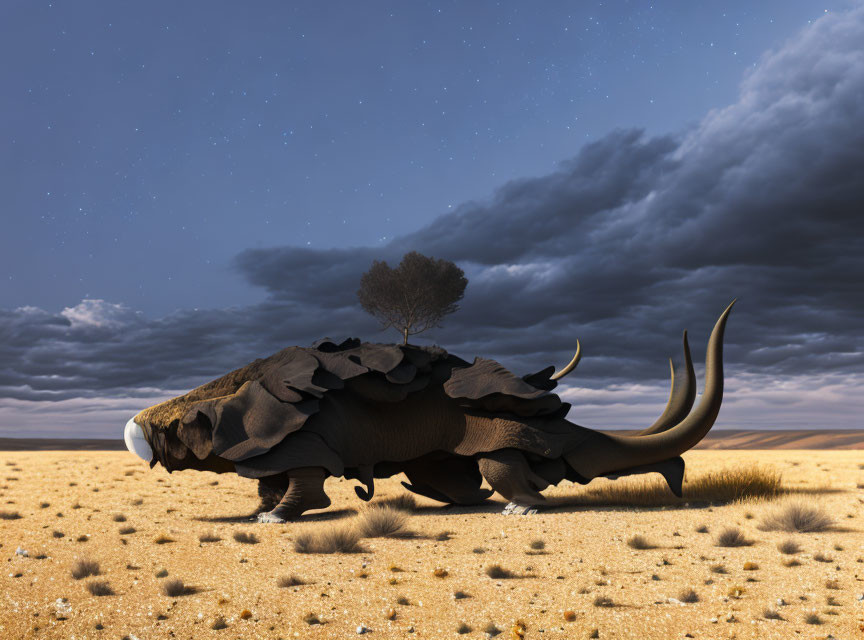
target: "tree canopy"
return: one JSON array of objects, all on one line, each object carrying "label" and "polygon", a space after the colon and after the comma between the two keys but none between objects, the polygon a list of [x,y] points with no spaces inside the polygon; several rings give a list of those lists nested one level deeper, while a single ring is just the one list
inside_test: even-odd
[{"label": "tree canopy", "polygon": [[361,276],[361,283],[357,294],[361,307],[381,322],[383,329],[393,327],[403,335],[403,344],[407,344],[408,337],[439,326],[445,316],[456,311],[468,282],[462,269],[451,261],[432,258],[413,251],[404,255],[398,266],[392,269],[385,261],[374,261],[368,271]]}]

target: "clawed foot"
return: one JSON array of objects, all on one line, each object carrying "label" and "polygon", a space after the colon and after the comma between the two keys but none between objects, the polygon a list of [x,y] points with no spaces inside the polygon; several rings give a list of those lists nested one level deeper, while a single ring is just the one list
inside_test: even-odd
[{"label": "clawed foot", "polygon": [[273,523],[282,524],[286,523],[286,519],[283,518],[275,514],[271,511],[259,513],[257,517],[257,522],[262,523]]},{"label": "clawed foot", "polygon": [[537,505],[519,504],[515,502],[510,502],[505,507],[501,513],[504,515],[532,515],[537,514],[539,508]]}]

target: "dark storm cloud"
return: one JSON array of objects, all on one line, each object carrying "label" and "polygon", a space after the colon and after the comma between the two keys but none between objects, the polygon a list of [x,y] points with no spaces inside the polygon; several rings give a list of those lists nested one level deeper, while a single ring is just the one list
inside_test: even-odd
[{"label": "dark storm cloud", "polygon": [[592,385],[665,377],[665,356],[680,353],[680,331],[688,327],[697,360],[713,321],[734,296],[741,300],[727,331],[730,370],[758,376],[864,372],[862,353],[864,238],[864,127],[864,10],[825,17],[779,51],[767,54],[743,82],[739,102],[708,114],[700,124],[675,136],[650,137],[639,131],[616,131],[586,147],[551,175],[509,182],[484,202],[468,202],[413,234],[395,239],[384,247],[322,250],[287,247],[243,251],[235,266],[252,283],[271,293],[267,303],[242,309],[188,310],[154,321],[116,305],[93,300],[56,315],[32,308],[0,312],[0,395],[21,399],[63,399],[150,387],[156,389],[186,388],[290,344],[306,344],[325,334],[388,341],[354,302],[360,275],[375,258],[394,262],[410,249],[460,262],[471,279],[461,309],[429,337],[464,357],[494,356],[521,373],[567,361],[578,336],[587,354],[579,372]]},{"label": "dark storm cloud", "polygon": [[366,269],[372,256],[392,259],[410,248],[460,262],[472,276],[462,309],[435,338],[467,353],[491,353],[528,367],[560,360],[579,335],[592,357],[591,373],[602,376],[652,376],[664,371],[656,356],[675,347],[681,328],[694,329],[698,352],[715,316],[734,296],[742,299],[729,329],[730,359],[738,367],[784,373],[862,369],[863,276],[864,272],[864,218],[860,215],[864,194],[864,51],[864,11],[823,19],[790,44],[766,56],[743,81],[739,102],[707,115],[699,125],[677,137],[650,138],[637,131],[617,131],[590,145],[552,175],[510,182],[484,203],[467,203],[412,235],[398,238],[373,255],[368,248],[330,252],[302,252],[289,248],[244,252],[237,262],[244,275],[278,295],[291,299],[310,285],[284,279],[292,265],[315,256],[328,266],[313,281],[329,295],[315,303],[341,305],[352,296],[357,274]]}]

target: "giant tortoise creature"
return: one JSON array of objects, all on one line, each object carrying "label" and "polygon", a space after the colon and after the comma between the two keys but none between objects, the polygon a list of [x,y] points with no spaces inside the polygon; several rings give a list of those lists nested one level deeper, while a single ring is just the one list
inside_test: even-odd
[{"label": "giant tortoise creature", "polygon": [[698,443],[713,425],[720,409],[723,390],[722,343],[731,303],[714,326],[707,347],[704,393],[694,411],[695,379],[685,332],[683,371],[672,370],[672,388],[665,411],[652,426],[634,435],[594,431],[566,420],[570,406],[550,391],[579,361],[581,348],[566,367],[555,374],[553,367],[519,378],[494,361],[477,357],[471,364],[437,347],[364,343],[352,338],[338,344],[326,339],[308,348],[290,347],[231,372],[188,393],[141,411],[125,425],[125,440],[130,450],[154,465],[159,462],[169,471],[188,469],[230,472],[259,480],[260,522],[284,522],[310,510],[330,506],[323,484],[329,475],[356,479],[366,487],[355,487],[358,496],[368,501],[374,493],[374,479],[405,473],[408,490],[446,504],[479,504],[494,492],[481,488],[483,478],[501,496],[520,505],[542,505],[542,490],[565,479],[585,484],[594,478],[660,472],[674,494],[680,496],[685,465],[680,455]]}]

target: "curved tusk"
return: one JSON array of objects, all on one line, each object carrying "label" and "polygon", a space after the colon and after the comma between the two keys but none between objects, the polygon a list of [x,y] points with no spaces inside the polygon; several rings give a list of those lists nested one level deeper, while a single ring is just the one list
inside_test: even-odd
[{"label": "curved tusk", "polygon": [[550,380],[557,380],[567,375],[575,369],[581,358],[581,344],[577,339],[577,348],[574,356],[568,365],[558,372],[554,373],[550,378]]},{"label": "curved tusk", "polygon": [[671,386],[669,398],[663,414],[649,427],[634,435],[649,435],[666,431],[686,418],[692,408],[696,395],[696,381],[687,336],[687,330],[683,333],[684,367],[683,371],[676,371],[670,358],[671,380]]}]

